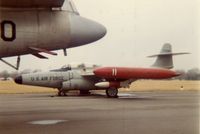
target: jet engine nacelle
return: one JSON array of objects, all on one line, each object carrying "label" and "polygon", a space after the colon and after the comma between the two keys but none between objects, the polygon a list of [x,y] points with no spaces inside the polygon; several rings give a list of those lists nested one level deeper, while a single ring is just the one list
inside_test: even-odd
[{"label": "jet engine nacelle", "polygon": [[83,79],[73,79],[62,83],[62,89],[65,90],[90,90],[95,89],[94,83],[90,81]]}]

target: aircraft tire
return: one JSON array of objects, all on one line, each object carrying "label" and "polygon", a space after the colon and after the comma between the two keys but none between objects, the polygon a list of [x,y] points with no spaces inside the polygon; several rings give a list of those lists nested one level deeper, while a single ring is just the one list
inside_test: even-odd
[{"label": "aircraft tire", "polygon": [[66,92],[61,90],[58,92],[58,96],[66,96]]},{"label": "aircraft tire", "polygon": [[106,90],[106,93],[107,97],[112,98],[117,98],[118,96],[118,89],[116,88],[110,88]]}]

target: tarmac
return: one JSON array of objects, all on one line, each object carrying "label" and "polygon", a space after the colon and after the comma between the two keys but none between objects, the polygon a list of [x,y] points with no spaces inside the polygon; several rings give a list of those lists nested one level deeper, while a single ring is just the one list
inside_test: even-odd
[{"label": "tarmac", "polygon": [[199,134],[199,102],[200,94],[196,91],[166,91],[164,92],[141,92],[121,93],[118,98],[107,98],[104,94],[87,96],[72,96],[62,97],[52,96],[52,94],[0,94],[0,133],[3,134]]}]

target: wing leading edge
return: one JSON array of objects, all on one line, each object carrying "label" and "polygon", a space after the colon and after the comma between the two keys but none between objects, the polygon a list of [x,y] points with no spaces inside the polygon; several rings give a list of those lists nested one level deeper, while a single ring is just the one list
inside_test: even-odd
[{"label": "wing leading edge", "polygon": [[0,0],[0,7],[9,8],[45,8],[58,7],[62,7],[65,0]]}]

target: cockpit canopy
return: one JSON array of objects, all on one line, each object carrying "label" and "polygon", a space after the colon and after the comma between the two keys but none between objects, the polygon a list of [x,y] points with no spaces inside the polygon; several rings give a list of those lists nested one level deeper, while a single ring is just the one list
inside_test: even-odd
[{"label": "cockpit canopy", "polygon": [[84,70],[82,71],[90,70],[101,66],[99,65],[87,63],[70,63],[72,64],[65,65],[60,68],[61,69],[51,70],[52,71],[62,71],[77,70]]},{"label": "cockpit canopy", "polygon": [[70,63],[72,64],[65,65],[61,68],[66,68],[77,69],[90,68],[96,68],[101,66],[99,65],[87,63]]}]

